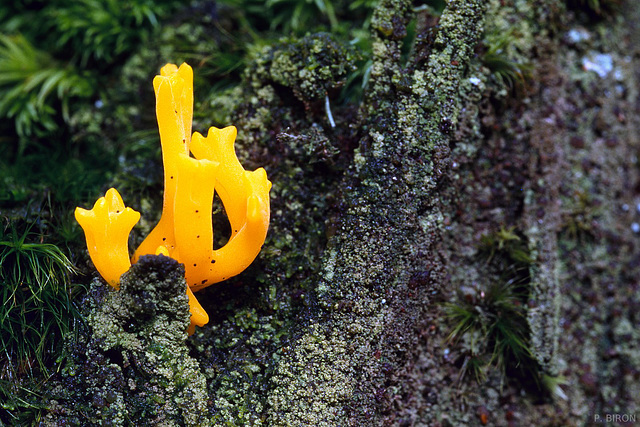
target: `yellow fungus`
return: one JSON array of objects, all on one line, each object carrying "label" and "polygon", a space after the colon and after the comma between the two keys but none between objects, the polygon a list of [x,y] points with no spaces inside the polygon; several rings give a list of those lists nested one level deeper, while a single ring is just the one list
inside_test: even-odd
[{"label": "yellow fungus", "polygon": [[107,191],[105,196],[98,199],[91,210],[86,210],[79,207],[75,209],[75,218],[84,230],[89,254],[96,268],[103,278],[111,285],[118,288],[120,276],[131,267],[128,249],[128,238],[131,230],[140,218],[140,213],[124,205],[122,198],[116,189],[112,188]]},{"label": "yellow fungus", "polygon": [[[190,66],[184,63],[180,66],[166,64],[153,82],[156,98],[156,111],[162,147],[165,187],[161,220],[136,250],[130,261],[135,263],[141,255],[150,254],[169,256],[184,264],[191,317],[190,334],[209,321],[209,317],[192,293],[241,273],[257,256],[264,242],[269,224],[270,211],[269,192],[272,187],[264,169],[245,171],[237,158],[234,147],[237,131],[233,126],[222,129],[211,127],[206,138],[198,133],[191,134],[193,110],[193,72]],[[90,255],[100,274],[117,289],[120,275],[130,268],[127,241],[129,233],[141,214],[125,207],[116,189],[110,189],[105,197],[98,200],[92,211],[76,208],[76,218],[85,231]],[[218,194],[225,208],[232,230],[229,240],[221,249],[213,250],[212,208],[214,192]]]}]

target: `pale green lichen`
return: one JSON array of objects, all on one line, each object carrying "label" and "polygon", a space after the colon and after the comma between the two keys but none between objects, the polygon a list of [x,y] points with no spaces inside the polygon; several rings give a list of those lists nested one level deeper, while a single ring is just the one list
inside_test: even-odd
[{"label": "pale green lichen", "polygon": [[[52,392],[59,404],[74,402],[64,412],[50,411],[45,420],[47,425],[59,425],[63,423],[98,423],[108,425],[123,425],[151,423],[194,426],[206,424],[208,417],[206,383],[195,360],[190,357],[186,345],[186,329],[190,322],[183,267],[168,257],[144,256],[122,277],[120,290],[108,290],[105,295],[93,301],[88,320],[89,328],[84,336],[69,345],[70,356],[63,371],[63,383],[56,386]],[[94,282],[94,291],[106,287],[102,283]],[[62,384],[72,384],[68,388]]]},{"label": "pale green lichen", "polygon": [[[404,363],[403,356],[413,345],[403,340],[403,331],[409,330],[428,302],[427,290],[437,287],[438,263],[428,255],[437,238],[441,214],[431,197],[443,169],[442,161],[446,156],[448,141],[447,133],[455,123],[459,107],[459,86],[463,68],[451,63],[467,64],[482,25],[483,2],[450,2],[441,20],[441,30],[427,63],[413,63],[410,56],[407,69],[400,66],[402,42],[411,13],[410,1],[382,1],[374,15],[373,65],[364,109],[366,133],[355,155],[356,160],[350,174],[356,178],[345,198],[342,217],[335,236],[328,244],[322,277],[316,288],[321,310],[317,320],[291,348],[284,352],[272,380],[274,391],[270,394],[269,421],[275,425],[378,425],[393,388],[387,389],[388,375]],[[418,286],[420,304],[415,304],[406,294],[410,286]],[[408,74],[409,84],[402,74]]]}]

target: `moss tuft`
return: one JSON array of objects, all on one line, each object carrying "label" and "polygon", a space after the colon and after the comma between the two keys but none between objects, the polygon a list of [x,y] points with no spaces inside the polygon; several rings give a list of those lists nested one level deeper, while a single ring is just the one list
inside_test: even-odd
[{"label": "moss tuft", "polygon": [[79,339],[69,343],[71,355],[62,372],[62,378],[52,385],[51,395],[57,400],[45,418],[46,425],[59,425],[63,423],[126,425],[141,425],[158,424],[203,425],[208,418],[206,384],[197,364],[189,355],[185,344],[189,322],[189,314],[183,266],[170,258],[162,256],[144,256],[122,277],[120,290],[106,290],[103,283],[94,280],[88,303],[91,307],[88,319],[88,327]]}]

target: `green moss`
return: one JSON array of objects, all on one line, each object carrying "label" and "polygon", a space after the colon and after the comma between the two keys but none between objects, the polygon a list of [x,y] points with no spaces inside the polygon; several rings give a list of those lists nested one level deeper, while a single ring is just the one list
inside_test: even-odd
[{"label": "green moss", "polygon": [[325,108],[325,101],[337,95],[346,82],[348,75],[354,71],[357,55],[351,47],[329,33],[319,33],[306,36],[300,39],[284,39],[273,45],[264,47],[260,52],[256,53],[245,71],[245,90],[242,96],[243,101],[237,112],[241,116],[234,119],[241,124],[242,135],[251,142],[263,140],[262,133],[267,129],[285,129],[289,127],[299,128],[299,121],[307,122],[320,117],[321,123],[329,125]]},{"label": "green moss", "polygon": [[159,256],[143,256],[122,278],[120,290],[105,290],[103,283],[93,282],[93,296],[88,322],[90,327],[80,339],[70,343],[71,356],[63,371],[61,382],[52,385],[51,393],[60,405],[67,408],[64,413],[51,409],[46,418],[47,423],[54,424],[80,419],[84,423],[110,423],[116,425],[163,423],[187,425],[202,425],[208,419],[206,384],[197,364],[189,355],[185,345],[189,316],[183,267],[170,258]]}]

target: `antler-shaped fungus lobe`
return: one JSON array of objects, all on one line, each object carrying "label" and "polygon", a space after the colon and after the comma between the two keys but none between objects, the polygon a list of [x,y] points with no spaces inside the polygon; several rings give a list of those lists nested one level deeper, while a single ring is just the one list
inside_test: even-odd
[{"label": "antler-shaped fungus lobe", "polygon": [[146,254],[154,254],[159,246],[167,248],[169,256],[178,259],[173,255],[176,250],[174,231],[174,219],[173,215],[178,178],[179,157],[189,157],[189,147],[192,123],[193,101],[193,72],[190,66],[183,63],[179,69],[173,64],[168,64],[161,68],[161,75],[155,77],[153,83],[156,99],[156,113],[161,141],[164,171],[164,186],[163,207],[160,221],[136,250],[132,259],[135,264],[140,256]]},{"label": "antler-shaped fungus lobe", "polygon": [[91,258],[101,276],[111,285],[118,288],[120,276],[131,267],[128,248],[128,238],[133,226],[140,220],[140,213],[124,205],[123,201],[116,189],[112,188],[107,191],[105,196],[98,199],[91,210],[86,210],[78,207],[75,211],[75,218],[84,230],[88,249]]},{"label": "antler-shaped fungus lobe", "polygon": [[[271,184],[262,168],[252,172],[244,170],[235,153],[234,146],[237,130],[232,126],[222,129],[210,128],[206,138],[196,132],[191,139],[193,107],[193,74],[191,66],[167,64],[153,82],[156,95],[156,110],[162,147],[165,185],[162,215],[160,221],[135,252],[131,262],[136,262],[142,254],[161,254],[172,257],[185,265],[191,316],[190,334],[194,332],[195,325],[202,326],[210,319],[192,293],[240,273],[256,258],[265,240],[270,216],[269,193]],[[213,250],[212,210],[214,191],[218,193],[226,211],[232,230],[231,236],[226,245],[217,250]],[[120,276],[131,265],[123,263],[108,279],[100,268],[90,248],[90,254],[100,273],[116,287]],[[78,219],[87,234],[87,241],[89,246],[89,234],[83,223]]]},{"label": "antler-shaped fungus lobe", "polygon": [[[212,250],[212,241],[205,244],[210,248],[209,255],[204,264],[186,266],[186,274],[189,285],[194,292],[214,283],[222,281],[238,274],[248,267],[258,254],[264,242],[269,224],[270,212],[269,193],[271,186],[264,169],[260,168],[252,172],[244,170],[236,156],[234,146],[237,131],[235,127],[231,126],[223,129],[210,128],[206,138],[197,132],[193,135],[191,150],[198,161],[209,161],[220,165],[216,177],[215,188],[225,208],[231,227],[232,232],[227,244],[217,250]],[[193,232],[179,236],[176,230],[176,239],[185,239],[184,245],[178,242],[180,247],[196,248],[196,246],[185,246],[189,242],[193,242]],[[211,215],[211,204],[209,204],[208,219]],[[213,232],[209,237],[213,240]]]}]

